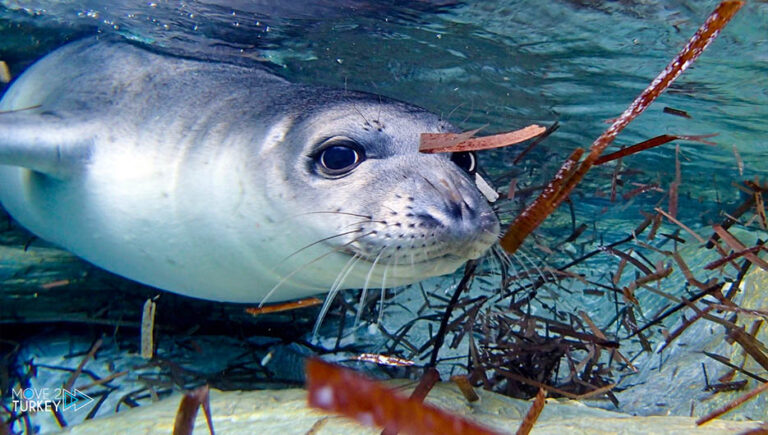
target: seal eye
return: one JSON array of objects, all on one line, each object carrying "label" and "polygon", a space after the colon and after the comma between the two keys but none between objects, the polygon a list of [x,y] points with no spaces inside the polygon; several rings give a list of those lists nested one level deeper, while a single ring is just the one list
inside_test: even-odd
[{"label": "seal eye", "polygon": [[323,146],[316,156],[316,161],[322,171],[329,175],[336,176],[345,174],[349,172],[361,163],[365,158],[365,154],[363,149],[360,145],[353,141],[348,139],[330,141]]},{"label": "seal eye", "polygon": [[475,152],[456,152],[452,154],[451,159],[455,164],[464,170],[471,175],[475,173],[477,169],[477,160]]}]

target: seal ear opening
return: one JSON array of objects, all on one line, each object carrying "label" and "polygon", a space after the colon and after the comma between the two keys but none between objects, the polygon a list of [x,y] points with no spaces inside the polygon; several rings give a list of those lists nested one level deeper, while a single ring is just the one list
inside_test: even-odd
[{"label": "seal ear opening", "polygon": [[5,165],[22,167],[57,178],[65,178],[82,167],[91,151],[93,140],[94,128],[90,123],[51,115],[25,112],[0,112],[0,164]]}]

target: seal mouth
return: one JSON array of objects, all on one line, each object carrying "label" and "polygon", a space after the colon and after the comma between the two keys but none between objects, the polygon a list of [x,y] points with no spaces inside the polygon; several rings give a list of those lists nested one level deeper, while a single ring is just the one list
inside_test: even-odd
[{"label": "seal mouth", "polygon": [[402,261],[397,261],[392,263],[380,261],[376,262],[376,257],[372,257],[350,250],[348,253],[352,256],[357,255],[363,261],[372,265],[375,263],[384,266],[388,265],[392,267],[411,267],[415,268],[436,263],[447,263],[464,262],[469,260],[469,258],[463,257],[455,254],[449,253],[433,257],[424,258],[419,260],[407,261],[408,257],[406,256],[402,257]]},{"label": "seal mouth", "polygon": [[[450,272],[443,271],[453,267],[452,271],[467,261],[483,257],[497,240],[497,223],[495,228],[489,229],[481,228],[478,234],[463,240],[458,240],[454,237],[447,240],[424,240],[420,240],[414,235],[407,236],[403,234],[395,235],[386,234],[384,238],[378,237],[371,239],[364,237],[358,238],[336,248],[338,252],[357,259],[365,264],[390,268],[407,269],[422,272],[426,277]],[[376,231],[372,231],[365,235],[372,235],[381,236]],[[433,238],[436,232],[432,232]],[[415,241],[409,243],[409,239]]]},{"label": "seal mouth", "polygon": [[347,254],[358,259],[360,268],[364,271],[367,276],[383,276],[391,285],[400,285],[412,283],[433,277],[452,273],[470,258],[450,253],[418,259],[407,255],[392,257],[384,260],[383,256],[373,257],[350,249]]},{"label": "seal mouth", "polygon": [[457,253],[447,249],[438,254],[425,256],[423,251],[413,253],[406,251],[396,253],[386,248],[376,255],[366,252],[352,244],[339,251],[351,257],[357,257],[361,261],[372,266],[404,268],[416,270],[423,269],[427,271],[431,269],[435,269],[438,265],[449,265],[457,267],[467,261],[479,258],[486,254],[490,250],[492,243],[486,244],[479,240],[472,244],[483,245],[483,247],[475,246],[465,252]]}]

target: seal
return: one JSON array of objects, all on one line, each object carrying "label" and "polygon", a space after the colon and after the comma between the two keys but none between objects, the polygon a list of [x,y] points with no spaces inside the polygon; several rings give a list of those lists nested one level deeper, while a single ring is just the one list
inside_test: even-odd
[{"label": "seal", "polygon": [[500,222],[472,180],[476,160],[471,154],[433,155],[418,153],[419,133],[457,131],[454,127],[424,109],[377,95],[291,83],[262,68],[177,57],[152,51],[126,41],[87,39],[67,44],[32,65],[12,84],[0,103],[0,200],[8,212],[27,229],[106,270],[157,288],[208,300],[255,303],[288,300],[339,289],[398,286],[454,271],[469,259],[479,258],[497,239]]}]

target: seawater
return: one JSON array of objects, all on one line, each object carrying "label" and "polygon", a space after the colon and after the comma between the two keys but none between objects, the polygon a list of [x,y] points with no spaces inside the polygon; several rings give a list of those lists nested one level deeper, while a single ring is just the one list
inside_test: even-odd
[{"label": "seawater", "polygon": [[[0,5],[0,57],[16,76],[39,57],[69,40],[93,34],[117,34],[167,52],[244,63],[259,63],[294,81],[374,92],[416,104],[434,111],[465,130],[483,127],[482,134],[510,130],[534,123],[548,126],[557,121],[561,128],[518,163],[513,162],[520,150],[519,146],[479,154],[487,176],[503,194],[514,179],[520,191],[546,183],[574,148],[587,147],[672,59],[716,5],[716,1],[488,1],[429,1],[379,2],[359,0],[304,2],[221,0],[177,1],[99,1],[87,0],[27,1],[1,0]],[[679,219],[701,234],[746,198],[733,184],[746,180],[765,180],[768,167],[768,3],[750,1],[713,44],[673,86],[619,136],[612,150],[663,134],[698,135],[717,133],[711,145],[685,141],[669,144],[623,159],[616,201],[610,199],[615,164],[595,168],[563,207],[539,231],[541,243],[562,241],[573,231],[573,222],[589,226],[581,238],[591,242],[570,247],[572,256],[625,237],[643,218],[641,213],[668,207],[666,192],[680,167]],[[613,302],[563,294],[567,305],[589,311],[598,322],[609,320]],[[583,266],[603,279],[608,279],[618,260],[602,257],[592,259]],[[522,202],[502,207],[501,217],[506,224],[521,210]],[[634,187],[655,183],[660,189],[622,200]],[[650,312],[666,303],[655,295],[646,295],[642,305]],[[703,253],[691,253],[689,266],[696,269],[712,259]],[[690,119],[663,113],[664,106],[687,112]],[[753,236],[765,236],[753,221]],[[536,256],[547,257],[546,253],[529,246]]]}]

